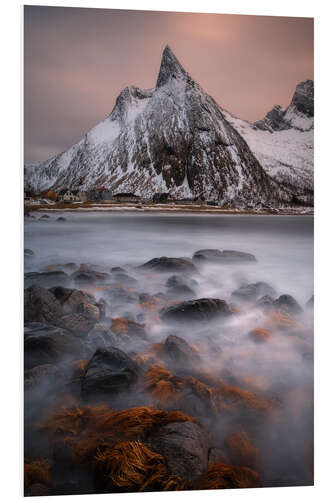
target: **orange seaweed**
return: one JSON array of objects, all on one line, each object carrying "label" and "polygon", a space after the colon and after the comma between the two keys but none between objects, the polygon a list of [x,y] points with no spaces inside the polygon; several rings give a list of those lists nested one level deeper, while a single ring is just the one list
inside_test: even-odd
[{"label": "orange seaweed", "polygon": [[247,467],[231,465],[220,462],[221,463],[216,463],[208,467],[201,475],[195,483],[193,488],[202,490],[209,489],[222,489],[245,488],[253,488],[263,486],[259,474],[254,470]]}]

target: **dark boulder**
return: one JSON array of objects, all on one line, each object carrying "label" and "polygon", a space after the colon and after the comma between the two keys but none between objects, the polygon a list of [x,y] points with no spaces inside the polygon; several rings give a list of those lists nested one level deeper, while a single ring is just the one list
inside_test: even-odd
[{"label": "dark boulder", "polygon": [[58,221],[62,221],[60,222],[65,221],[68,220],[66,218],[61,216],[62,217],[59,217],[55,220]]},{"label": "dark boulder", "polygon": [[202,298],[200,299],[187,301],[162,309],[160,316],[163,321],[207,321],[223,317],[229,317],[232,313],[227,303],[223,300],[211,298]]},{"label": "dark boulder", "polygon": [[30,369],[40,365],[57,363],[61,360],[74,355],[83,351],[84,347],[81,341],[70,333],[60,328],[52,327],[39,323],[32,323],[25,325],[24,336],[24,363],[25,369]]},{"label": "dark boulder", "polygon": [[77,335],[88,333],[93,327],[98,320],[99,315],[94,317],[88,316],[83,313],[73,313],[71,314],[67,314],[63,316],[59,319],[57,324],[62,328],[66,329],[74,334],[79,334]]},{"label": "dark boulder", "polygon": [[231,250],[227,250],[221,251],[217,249],[203,249],[194,253],[193,260],[202,263],[209,262],[223,264],[235,263],[239,263],[256,262],[255,256],[249,253],[239,251]]},{"label": "dark boulder", "polygon": [[192,299],[196,297],[196,294],[188,285],[185,284],[181,285],[177,285],[173,287],[170,287],[167,292],[167,298],[170,299],[180,299],[184,300],[185,299]]},{"label": "dark boulder", "polygon": [[139,302],[139,295],[134,291],[130,290],[126,288],[121,285],[116,284],[105,290],[105,297],[107,301],[112,306],[122,306],[126,304],[131,304]]},{"label": "dark boulder", "polygon": [[71,282],[70,278],[65,272],[61,271],[50,271],[46,272],[33,272],[25,273],[24,278],[25,287],[37,284],[44,287],[65,286]]},{"label": "dark boulder", "polygon": [[36,254],[30,249],[24,249],[24,256],[27,257],[32,257]]},{"label": "dark boulder", "polygon": [[86,343],[90,351],[92,351],[92,355],[96,350],[112,346],[116,346],[118,342],[115,334],[113,333],[106,327],[101,323],[97,323],[89,332],[86,338]]},{"label": "dark boulder", "polygon": [[122,284],[130,286],[136,285],[138,282],[138,280],[128,275],[126,271],[122,268],[118,267],[111,269],[111,279]]},{"label": "dark boulder", "polygon": [[257,300],[261,297],[267,295],[272,296],[276,296],[276,292],[271,286],[264,282],[258,282],[246,285],[243,285],[236,290],[232,292],[231,297],[235,300],[242,302],[253,302]]},{"label": "dark boulder", "polygon": [[50,219],[51,217],[49,215],[45,214],[41,216],[40,219]]},{"label": "dark boulder", "polygon": [[163,256],[161,257],[152,259],[139,267],[141,269],[146,270],[150,270],[156,272],[167,272],[196,273],[197,270],[193,263],[189,259],[181,258],[171,258]]},{"label": "dark boulder", "polygon": [[267,295],[265,295],[256,301],[255,307],[263,311],[271,311],[273,308],[274,310],[274,300],[271,296]]},{"label": "dark boulder", "polygon": [[55,296],[48,290],[37,285],[33,285],[24,290],[24,322],[38,322],[56,324],[62,313],[61,306]]},{"label": "dark boulder", "polygon": [[127,335],[132,338],[147,339],[147,334],[146,330],[145,325],[132,320],[127,318],[119,317],[121,318],[112,318],[111,331],[117,335]]},{"label": "dark boulder", "polygon": [[98,349],[93,356],[88,365],[82,383],[82,395],[85,397],[92,397],[100,395],[114,394],[131,388],[137,381],[141,374],[141,370],[138,364],[134,361],[124,352],[114,347],[110,347],[102,349]]},{"label": "dark boulder", "polygon": [[284,294],[279,297],[274,303],[275,307],[281,312],[293,315],[294,314],[298,314],[302,312],[303,310],[296,300],[290,295],[286,294]]},{"label": "dark boulder", "polygon": [[150,438],[148,444],[154,451],[161,454],[166,458],[170,472],[179,476],[191,482],[195,480],[205,469],[208,463],[208,454],[210,443],[207,431],[201,426],[194,422],[186,421],[188,422],[178,422],[167,424],[160,428],[156,435]]},{"label": "dark boulder", "polygon": [[200,362],[200,357],[195,349],[183,339],[175,335],[169,335],[166,340],[164,344],[163,351],[162,355],[170,362],[175,365],[182,368],[196,368]]},{"label": "dark boulder", "polygon": [[173,275],[168,278],[168,279],[164,285],[168,288],[172,288],[180,286],[195,286],[197,285],[197,281],[191,278],[190,279],[182,275]]}]

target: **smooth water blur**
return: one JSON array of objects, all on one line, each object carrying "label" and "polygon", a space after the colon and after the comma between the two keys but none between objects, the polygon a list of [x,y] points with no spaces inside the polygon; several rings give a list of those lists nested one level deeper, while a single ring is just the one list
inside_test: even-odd
[{"label": "smooth water blur", "polygon": [[[37,256],[26,263],[26,271],[38,270],[46,265],[70,262],[98,264],[107,267],[141,264],[154,257],[167,256],[191,257],[195,251],[204,248],[232,249],[253,253],[259,262],[254,266],[228,266],[216,268],[212,266],[207,270],[206,283],[202,291],[206,296],[215,296],[227,298],[235,287],[247,282],[266,281],[275,287],[278,293],[290,293],[303,305],[313,293],[313,216],[272,216],[238,215],[128,214],[67,212],[63,214],[67,221],[57,221],[59,214],[48,211],[51,219],[35,220],[25,219],[25,248],[31,248]],[[35,216],[40,217],[42,212]]]}]

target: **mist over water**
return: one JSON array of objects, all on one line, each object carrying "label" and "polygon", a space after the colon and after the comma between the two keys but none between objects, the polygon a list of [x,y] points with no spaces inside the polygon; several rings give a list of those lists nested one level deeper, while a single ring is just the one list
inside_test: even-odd
[{"label": "mist over water", "polygon": [[[25,273],[40,272],[46,267],[69,263],[84,264],[109,274],[113,267],[121,267],[135,281],[125,286],[124,300],[113,292],[109,295],[108,289],[112,284],[112,271],[104,287],[74,282],[63,285],[93,293],[96,299],[106,299],[104,326],[110,328],[114,318],[122,317],[145,324],[147,339],[128,335],[118,336],[116,345],[134,359],[140,361],[147,377],[150,367],[146,355],[151,346],[164,343],[169,335],[177,335],[190,344],[199,354],[199,360],[193,359],[189,367],[169,360],[163,368],[171,371],[164,383],[182,383],[186,389],[178,404],[159,397],[161,393],[145,389],[106,398],[105,403],[115,408],[151,405],[163,408],[182,410],[199,419],[208,430],[215,446],[235,465],[241,465],[226,446],[226,440],[235,433],[247,432],[261,456],[255,464],[266,486],[279,486],[311,484],[313,480],[313,309],[306,304],[313,294],[313,216],[274,216],[127,214],[64,212],[65,221],[57,221],[58,213],[47,212],[49,219],[39,219],[43,213],[35,213],[35,219],[25,219],[25,248],[33,250],[34,256],[25,259]],[[152,259],[161,256],[190,258],[200,249],[235,250],[254,254],[256,262],[218,264],[213,262],[202,263],[192,260],[198,271],[183,277],[192,289],[195,299],[212,298],[225,300],[233,312],[228,316],[202,322],[187,317],[175,322],[164,320],[161,311],[175,302],[186,300],[185,296],[168,296],[167,279],[178,272],[156,272],[137,267]],[[303,309],[294,314],[258,309],[254,301],[242,302],[233,293],[238,287],[263,281],[271,287],[275,299],[284,294],[291,295]],[[29,398],[34,409],[26,408],[26,420],[35,419],[40,406],[53,403],[52,372]],[[206,400],[188,388],[188,375],[207,385],[222,406],[214,412]],[[264,330],[267,339],[256,341],[249,333],[258,328]],[[28,435],[26,449],[33,449],[39,440],[34,433],[32,447]],[[88,356],[78,349],[73,359],[80,360]],[[157,300],[152,309],[141,307],[153,298]],[[70,368],[60,363],[56,367],[63,374]],[[89,335],[79,336],[84,342],[90,343]],[[140,294],[149,294],[149,298],[141,300]],[[78,395],[78,405],[86,402]],[[219,390],[221,383],[224,388],[220,395]]]}]

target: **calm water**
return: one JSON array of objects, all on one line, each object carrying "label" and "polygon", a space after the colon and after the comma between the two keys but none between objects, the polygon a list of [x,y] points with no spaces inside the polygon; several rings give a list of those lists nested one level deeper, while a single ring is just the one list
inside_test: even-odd
[{"label": "calm water", "polygon": [[26,270],[37,270],[48,264],[71,262],[84,262],[102,265],[106,267],[141,264],[152,258],[164,255],[173,256],[191,257],[195,251],[201,248],[233,249],[254,253],[259,263],[252,266],[232,266],[218,270],[211,267],[209,284],[203,290],[207,296],[222,295],[228,296],[234,287],[245,282],[264,280],[269,282],[281,293],[291,293],[302,305],[313,293],[313,216],[250,216],[238,215],[122,214],[69,212],[64,214],[66,222],[56,221],[60,214],[49,212],[51,219],[25,221],[25,247],[33,250],[37,256],[28,262]]}]

